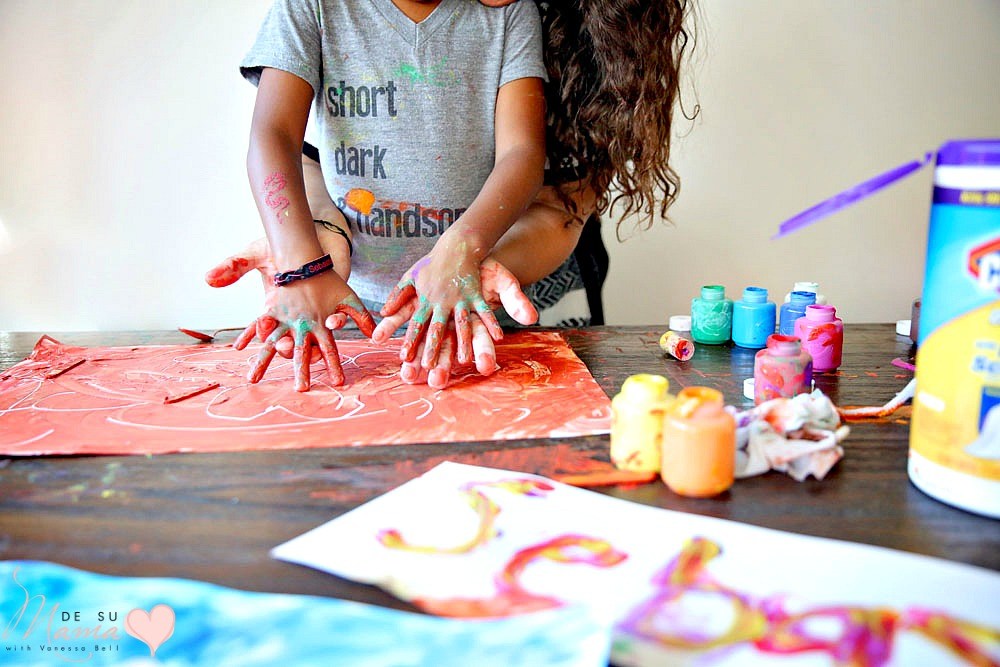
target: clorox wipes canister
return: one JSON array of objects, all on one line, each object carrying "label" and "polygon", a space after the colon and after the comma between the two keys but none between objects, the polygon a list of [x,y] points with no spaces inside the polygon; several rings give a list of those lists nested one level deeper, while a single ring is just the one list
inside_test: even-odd
[{"label": "clorox wipes canister", "polygon": [[943,145],[937,153],[916,366],[917,387],[913,403],[908,471],[911,481],[925,493],[957,507],[1000,519],[1000,139],[952,141]]}]

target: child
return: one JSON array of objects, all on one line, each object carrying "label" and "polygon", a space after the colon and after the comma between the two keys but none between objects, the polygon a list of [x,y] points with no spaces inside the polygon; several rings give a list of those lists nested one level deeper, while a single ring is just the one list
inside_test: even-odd
[{"label": "child", "polygon": [[[516,307],[528,296],[548,325],[580,326],[601,315],[600,287],[607,270],[607,258],[597,226],[597,213],[607,213],[614,201],[625,215],[633,213],[648,226],[655,217],[665,218],[667,210],[677,197],[680,182],[670,163],[673,114],[680,100],[683,60],[694,41],[692,5],[686,0],[569,0],[562,2],[535,2],[542,14],[547,82],[548,168],[545,187],[525,213],[492,249],[492,265],[503,270],[482,274],[482,284],[501,302],[505,293]],[[207,282],[216,287],[226,286],[256,267],[266,278],[272,264],[266,243],[256,243],[210,270]],[[426,380],[438,389],[446,386],[453,359],[442,353],[427,374],[421,359],[402,363],[401,376],[407,382]],[[415,296],[395,302],[373,334],[374,340],[385,340],[417,311],[420,299]],[[490,336],[473,334],[473,354],[478,372],[488,374],[495,369],[495,354]],[[326,193],[316,186],[310,188],[310,202],[316,202],[317,217],[324,217]],[[319,164],[305,158],[307,181],[323,182]],[[324,242],[336,252],[343,241],[319,226]],[[505,5],[515,0],[479,0],[482,4]],[[474,333],[485,328],[473,317]],[[696,105],[686,118],[692,120],[700,110]],[[581,308],[579,296],[585,287],[587,297]]]},{"label": "child", "polygon": [[[295,340],[296,390],[309,388],[308,360],[312,344],[319,347],[334,385],[344,381],[329,324],[336,325],[335,312],[350,315],[369,336],[375,324],[366,308],[382,306],[401,273],[407,268],[420,301],[409,346],[427,330],[427,356],[435,357],[447,325],[454,318],[459,348],[469,349],[472,318],[479,317],[496,339],[501,332],[482,296],[479,275],[481,262],[532,200],[542,183],[545,126],[540,24],[534,3],[522,2],[497,10],[462,0],[276,0],[241,70],[258,88],[248,158],[249,181],[266,231],[280,286],[268,296],[267,312],[236,341],[241,350],[256,333],[266,342],[249,376],[252,383],[261,379],[281,337],[289,335]],[[319,242],[305,196],[300,154],[309,105],[314,101],[327,190],[353,223],[352,290],[334,270]],[[350,191],[371,193],[371,211],[352,211],[348,203]]]}]

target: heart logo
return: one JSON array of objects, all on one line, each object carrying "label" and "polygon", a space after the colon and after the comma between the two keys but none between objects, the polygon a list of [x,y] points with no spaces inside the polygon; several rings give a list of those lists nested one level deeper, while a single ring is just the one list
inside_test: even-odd
[{"label": "heart logo", "polygon": [[125,618],[125,630],[130,635],[146,644],[150,648],[150,657],[155,657],[156,650],[168,639],[172,636],[175,625],[175,613],[169,605],[159,604],[152,608],[149,613],[140,608],[132,609]]}]

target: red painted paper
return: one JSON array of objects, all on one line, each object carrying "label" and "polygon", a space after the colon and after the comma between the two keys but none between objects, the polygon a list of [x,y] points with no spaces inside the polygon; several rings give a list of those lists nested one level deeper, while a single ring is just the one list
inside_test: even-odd
[{"label": "red painted paper", "polygon": [[251,386],[246,379],[250,361],[256,356],[259,344],[238,352],[229,346],[196,344],[190,345],[86,348],[66,346],[46,336],[39,340],[30,358],[0,373],[0,455],[143,454],[313,448],[358,445],[473,441],[577,436],[609,432],[610,400],[559,334],[548,332],[518,332],[507,335],[496,347],[500,370],[488,378],[471,371],[457,376],[445,391],[403,383],[399,377],[399,338],[379,347],[368,340],[337,341],[347,382],[339,388],[328,385],[321,362],[312,367],[312,389],[305,394],[294,391],[292,362],[276,356],[262,382]]}]

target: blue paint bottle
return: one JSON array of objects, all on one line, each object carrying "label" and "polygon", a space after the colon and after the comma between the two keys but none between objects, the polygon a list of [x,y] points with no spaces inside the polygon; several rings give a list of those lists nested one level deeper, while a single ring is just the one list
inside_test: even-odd
[{"label": "blue paint bottle", "polygon": [[816,294],[812,292],[798,291],[792,291],[789,302],[782,305],[780,310],[779,325],[779,333],[783,335],[794,336],[794,324],[797,319],[804,316],[807,307],[816,303]]},{"label": "blue paint bottle", "polygon": [[700,296],[692,300],[691,334],[695,342],[705,344],[724,344],[730,340],[732,328],[733,301],[725,297],[725,287],[720,285],[708,285],[701,288]]},{"label": "blue paint bottle", "polygon": [[768,336],[774,333],[776,321],[776,306],[773,302],[768,300],[768,289],[759,287],[749,286],[744,289],[742,300],[735,302],[733,308],[732,340],[739,347],[754,349],[766,348]]}]

